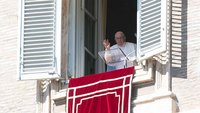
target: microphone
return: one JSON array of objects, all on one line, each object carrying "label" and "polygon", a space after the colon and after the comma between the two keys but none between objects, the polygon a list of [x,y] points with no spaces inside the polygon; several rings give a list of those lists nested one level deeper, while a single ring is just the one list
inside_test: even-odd
[{"label": "microphone", "polygon": [[130,60],[129,59],[126,55],[122,50],[123,49],[119,48],[120,50],[126,58],[126,59]]}]

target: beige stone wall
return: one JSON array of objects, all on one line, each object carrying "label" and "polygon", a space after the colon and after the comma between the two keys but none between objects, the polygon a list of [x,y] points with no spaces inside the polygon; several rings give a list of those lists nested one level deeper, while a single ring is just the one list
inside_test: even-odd
[{"label": "beige stone wall", "polygon": [[18,0],[0,0],[0,9],[1,7],[0,14],[0,113],[36,113],[37,109],[37,101],[36,97],[37,93],[36,88],[36,81],[18,81],[17,68],[18,62],[18,55],[17,57],[18,51]]},{"label": "beige stone wall", "polygon": [[200,68],[200,12],[199,14],[200,8],[200,1],[196,0],[172,0],[173,2],[173,19],[172,40],[172,66],[171,70],[172,80],[172,90],[175,94],[177,96],[177,100],[178,106],[177,112],[184,113],[196,113],[200,111],[200,78],[200,71],[199,66]]}]

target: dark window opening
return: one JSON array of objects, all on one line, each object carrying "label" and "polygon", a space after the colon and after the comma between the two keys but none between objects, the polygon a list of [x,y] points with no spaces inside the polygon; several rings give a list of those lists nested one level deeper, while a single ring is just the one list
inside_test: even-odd
[{"label": "dark window opening", "polygon": [[119,31],[123,31],[125,33],[126,37],[126,41],[135,43],[137,42],[136,39],[135,35],[137,27],[137,0],[107,0],[107,14],[106,37],[107,38],[110,40],[111,45],[115,44],[114,37],[115,32]]}]

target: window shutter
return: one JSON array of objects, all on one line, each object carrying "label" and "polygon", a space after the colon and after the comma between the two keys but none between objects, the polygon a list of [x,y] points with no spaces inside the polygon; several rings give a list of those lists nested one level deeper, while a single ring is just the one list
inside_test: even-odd
[{"label": "window shutter", "polygon": [[137,53],[139,60],[146,59],[153,56],[165,51],[166,51],[166,0],[138,0],[138,6],[137,17],[138,21],[137,32],[138,30],[137,37],[137,52],[139,53]]},{"label": "window shutter", "polygon": [[21,14],[20,27],[20,70],[19,75],[20,79],[35,79],[54,78],[58,78],[60,75],[60,54],[61,48],[60,50],[61,30],[61,0],[21,0],[21,4],[20,5],[21,9],[20,16]]}]

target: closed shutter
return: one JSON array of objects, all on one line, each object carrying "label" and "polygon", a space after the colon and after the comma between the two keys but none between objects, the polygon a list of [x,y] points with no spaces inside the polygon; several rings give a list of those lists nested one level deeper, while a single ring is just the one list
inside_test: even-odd
[{"label": "closed shutter", "polygon": [[138,21],[137,32],[138,30],[137,37],[137,52],[138,58],[142,60],[142,59],[146,59],[153,56],[165,51],[166,51],[166,9],[166,0],[138,0],[138,12],[137,17]]},{"label": "closed shutter", "polygon": [[61,16],[61,0],[21,0],[21,10],[20,31],[20,70],[19,75],[20,73],[20,79],[38,79],[51,78],[55,78],[59,77],[60,73],[59,71],[60,61],[60,43],[61,37],[60,33],[61,25]]}]

